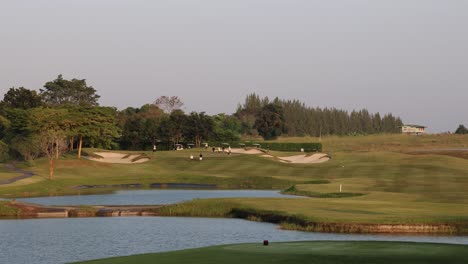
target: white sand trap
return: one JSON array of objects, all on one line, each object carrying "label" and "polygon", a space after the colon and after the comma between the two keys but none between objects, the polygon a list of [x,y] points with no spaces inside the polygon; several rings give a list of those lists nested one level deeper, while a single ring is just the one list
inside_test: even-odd
[{"label": "white sand trap", "polygon": [[231,149],[232,154],[233,153],[242,154],[250,154],[254,155],[259,154],[263,154],[263,152],[257,149],[252,149],[246,150],[242,148],[235,148]]},{"label": "white sand trap", "polygon": [[142,158],[136,161],[131,161],[134,159],[140,156],[140,154],[136,154],[130,155],[122,153],[102,152],[95,152],[95,154],[100,156],[103,158],[88,157],[88,159],[95,161],[107,163],[128,164],[133,164],[146,162],[150,159],[148,158]]},{"label": "white sand trap", "polygon": [[300,164],[309,163],[307,164],[314,163],[322,163],[330,160],[330,158],[328,154],[322,153],[317,153],[309,156],[305,155],[300,155],[285,157],[277,157],[282,161],[283,161],[291,163],[302,163]]}]

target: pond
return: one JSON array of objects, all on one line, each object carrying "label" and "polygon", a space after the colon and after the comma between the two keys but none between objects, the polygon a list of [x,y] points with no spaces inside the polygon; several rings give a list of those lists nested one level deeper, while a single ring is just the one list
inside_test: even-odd
[{"label": "pond", "polygon": [[468,237],[414,236],[364,235],[312,233],[281,230],[272,224],[254,222],[238,219],[186,218],[160,217],[120,217],[118,218],[88,218],[52,219],[0,220],[0,259],[2,263],[17,264],[23,263],[50,264],[126,255],[176,250],[214,245],[251,242],[260,244],[265,238],[271,242],[288,241],[315,240],[375,240],[429,242],[468,244]]},{"label": "pond", "polygon": [[282,195],[278,191],[266,190],[126,190],[124,191],[117,191],[111,194],[91,195],[59,196],[30,198],[21,198],[16,200],[20,201],[34,203],[45,205],[155,205],[172,204],[195,199],[214,198],[223,198],[242,197],[244,198],[265,197],[297,198],[302,198],[298,196]]}]

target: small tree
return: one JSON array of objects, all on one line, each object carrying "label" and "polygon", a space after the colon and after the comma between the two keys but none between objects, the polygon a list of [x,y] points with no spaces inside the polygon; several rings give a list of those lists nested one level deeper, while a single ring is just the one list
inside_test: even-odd
[{"label": "small tree", "polygon": [[49,161],[49,180],[52,180],[54,176],[54,171],[55,167],[54,160],[57,159],[60,155],[66,151],[67,147],[66,137],[64,132],[59,130],[49,129],[50,130],[45,130],[40,133],[39,137],[40,147],[43,153],[48,157]]},{"label": "small tree", "polygon": [[37,108],[30,111],[34,120],[31,125],[31,129],[38,135],[41,152],[47,156],[49,160],[49,180],[53,179],[54,175],[54,159],[58,159],[62,153],[64,153],[67,149],[66,135],[70,128],[70,121],[67,116],[69,110],[62,108]]},{"label": "small tree", "polygon": [[460,124],[458,128],[456,129],[455,134],[468,134],[468,130],[464,125]]}]

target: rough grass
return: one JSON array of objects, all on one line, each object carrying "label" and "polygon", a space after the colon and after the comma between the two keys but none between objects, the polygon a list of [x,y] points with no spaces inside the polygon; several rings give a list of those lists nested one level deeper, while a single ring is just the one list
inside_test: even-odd
[{"label": "rough grass", "polygon": [[173,263],[223,263],[227,264],[250,263],[262,264],[267,263],[288,263],[355,264],[366,263],[383,264],[406,263],[410,264],[427,263],[468,263],[468,246],[464,245],[435,244],[423,243],[387,242],[327,241],[303,242],[272,243],[268,246],[263,246],[260,241],[254,244],[226,245],[161,253],[130,256],[90,261],[80,263],[97,264],[104,264],[109,263],[116,264],[137,263],[141,264],[150,263],[166,264]]},{"label": "rough grass", "polygon": [[203,200],[195,200],[183,203],[166,206],[164,206],[155,210],[159,215],[164,216],[175,216],[198,217],[232,217],[232,211],[236,208],[240,208],[241,206],[239,203],[228,201],[224,199],[205,199]]},{"label": "rough grass", "polygon": [[11,205],[11,202],[7,201],[0,201],[0,216],[3,217],[11,217],[16,216],[20,214],[20,210],[17,208]]}]

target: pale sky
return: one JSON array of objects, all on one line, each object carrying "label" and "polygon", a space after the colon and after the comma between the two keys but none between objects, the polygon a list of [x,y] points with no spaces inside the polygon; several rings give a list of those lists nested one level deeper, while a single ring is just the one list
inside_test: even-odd
[{"label": "pale sky", "polygon": [[223,112],[232,113],[247,94],[255,92],[263,96],[298,99],[310,106],[335,107],[349,110],[365,108],[372,112],[393,113],[402,117],[405,122],[426,125],[431,132],[454,131],[460,123],[468,124],[468,0],[218,0],[47,0],[0,0],[0,90],[3,95],[12,86],[38,90],[47,82],[62,74],[68,79],[83,78],[99,92],[101,105],[115,106],[122,109],[128,106],[138,107],[163,95],[177,95],[185,101],[185,111],[205,111],[211,114]]}]

